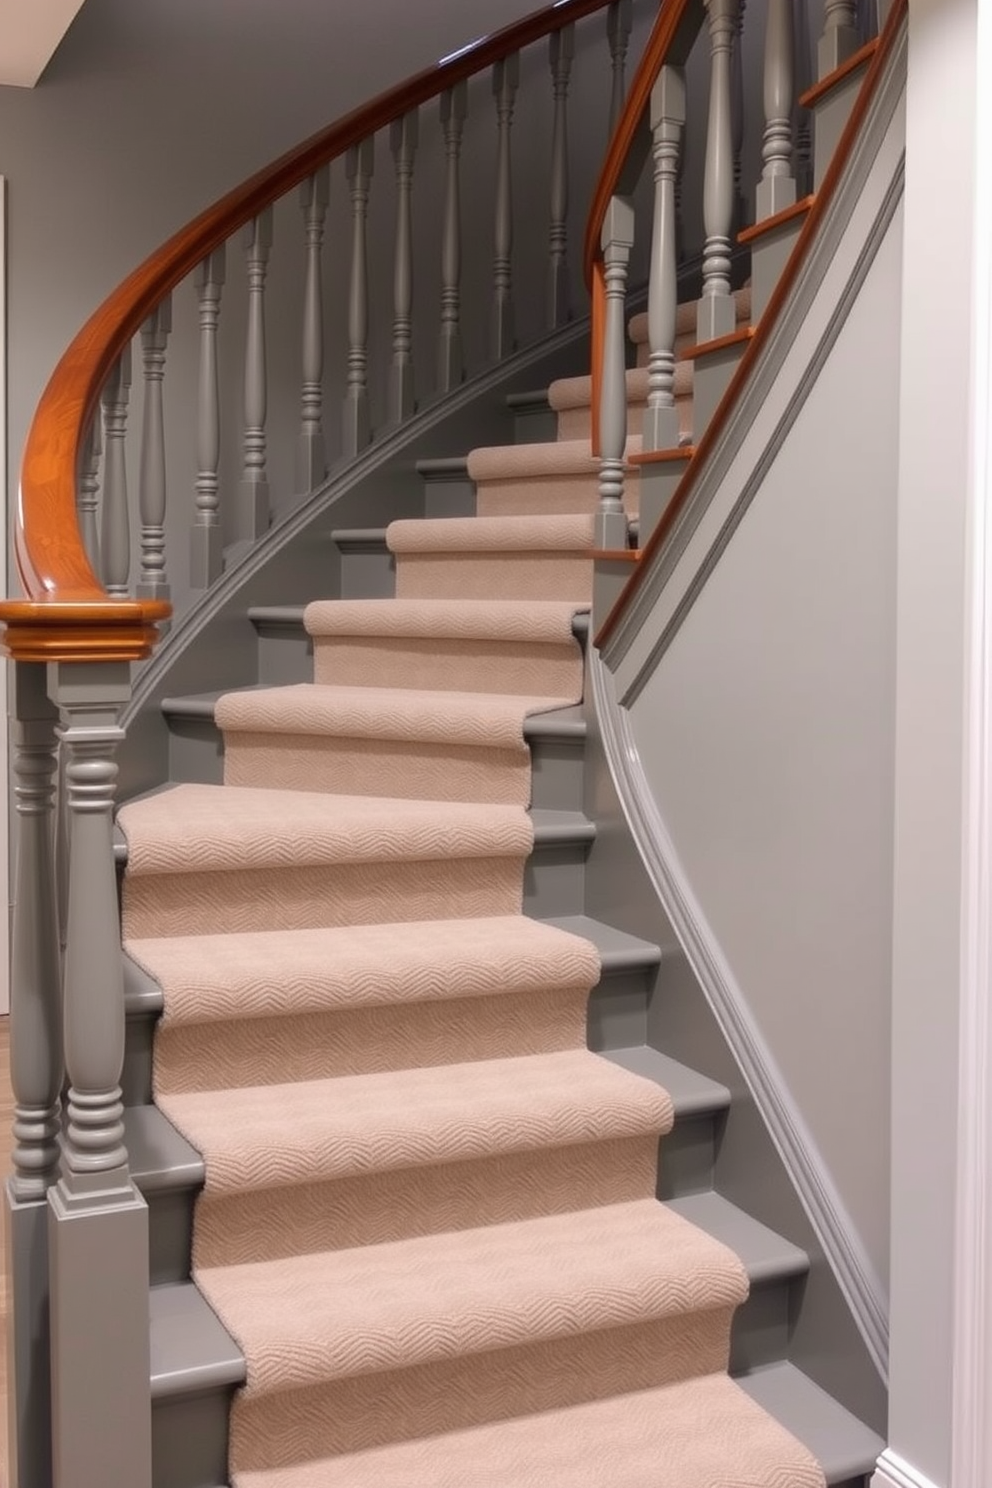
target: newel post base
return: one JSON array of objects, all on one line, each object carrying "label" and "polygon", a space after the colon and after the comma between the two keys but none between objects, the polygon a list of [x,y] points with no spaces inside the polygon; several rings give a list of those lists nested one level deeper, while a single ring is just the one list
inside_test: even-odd
[{"label": "newel post base", "polygon": [[129,1175],[120,1084],[124,1050],[124,987],[112,831],[120,712],[131,694],[128,663],[52,663],[48,677],[49,694],[61,712],[69,836],[68,892],[63,994],[67,1088],[59,1178],[49,1192],[48,1228],[51,1301],[52,1448],[55,1488],[151,1488],[151,1434],[148,1227],[147,1207]]}]

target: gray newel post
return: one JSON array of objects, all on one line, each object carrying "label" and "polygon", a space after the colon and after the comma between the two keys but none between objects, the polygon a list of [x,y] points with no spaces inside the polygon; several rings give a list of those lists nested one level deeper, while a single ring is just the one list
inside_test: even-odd
[{"label": "gray newel post", "polygon": [[609,138],[613,134],[620,117],[626,93],[625,82],[625,66],[632,26],[632,0],[613,0],[607,11],[607,33],[611,64],[611,92],[609,118]]},{"label": "gray newel post", "polygon": [[495,65],[493,73],[493,88],[497,113],[497,157],[494,244],[494,296],[492,338],[492,354],[498,361],[515,349],[515,323],[512,290],[512,254],[513,236],[512,181],[510,138],[515,99],[519,83],[519,54],[515,53]]},{"label": "gray newel post", "polygon": [[266,451],[267,375],[265,320],[265,286],[269,256],[272,244],[272,209],[267,208],[243,230],[248,286],[248,310],[244,378],[244,464],[240,490],[241,500],[241,537],[252,540],[262,535],[268,529],[270,517]]},{"label": "gray newel post", "polygon": [[102,392],[105,427],[105,472],[102,511],[101,534],[102,579],[107,590],[113,596],[127,596],[130,566],[130,526],[126,466],[126,441],[127,415],[131,377],[131,347],[129,342],[111,372]]},{"label": "gray newel post", "polygon": [[441,303],[438,354],[438,391],[445,394],[463,381],[464,371],[460,311],[461,256],[460,157],[462,138],[467,112],[467,84],[463,81],[441,94],[440,117],[446,158],[441,259]]},{"label": "gray newel post", "polygon": [[626,369],[625,362],[625,314],[628,265],[634,238],[634,212],[632,204],[624,198],[613,197],[603,224],[601,243],[604,260],[606,301],[599,425],[600,458],[599,503],[596,524],[596,546],[607,550],[624,548],[627,544],[627,522],[623,507],[624,463],[627,429]]},{"label": "gray newel post", "polygon": [[734,191],[732,110],[732,54],[737,32],[738,0],[706,0],[711,52],[711,70],[704,184],[704,215],[703,292],[697,310],[697,340],[704,342],[732,334],[736,327],[736,311],[730,285],[730,237],[733,223]]},{"label": "gray newel post", "polygon": [[4,1218],[8,1274],[11,1278],[7,1327],[7,1380],[32,1382],[30,1389],[9,1390],[9,1443],[12,1488],[47,1488],[52,1481],[49,1373],[48,1190],[58,1175],[61,1086],[63,1077],[59,943],[54,876],[54,806],[57,748],[55,729],[57,714],[46,693],[46,672],[43,664],[21,663],[14,668],[11,707],[17,838],[11,938],[10,1027],[11,1082],[14,1100],[12,1175],[5,1187]]},{"label": "gray newel post", "polygon": [[648,403],[643,426],[643,449],[650,450],[673,448],[679,443],[679,421],[674,399],[674,381],[677,302],[677,234],[675,192],[686,113],[685,76],[682,68],[663,66],[651,92],[651,120],[655,188],[648,305],[649,375]]},{"label": "gray newel post", "polygon": [[198,308],[199,334],[199,359],[196,448],[197,454],[197,474],[195,482],[194,516],[190,537],[190,584],[193,589],[206,589],[221,575],[223,561],[219,508],[220,409],[217,340],[221,298],[225,277],[225,249],[222,245],[198,265],[194,279]]},{"label": "gray newel post", "polygon": [[762,151],[763,167],[756,194],[756,217],[759,222],[793,205],[797,199],[796,182],[793,170],[792,112],[795,95],[795,54],[793,0],[767,0],[763,92],[765,120]]},{"label": "gray newel post", "polygon": [[370,421],[368,401],[368,329],[369,309],[367,255],[367,215],[374,164],[374,139],[370,137],[347,151],[346,168],[352,215],[352,250],[348,308],[348,353],[345,397],[343,407],[343,455],[353,457],[368,444],[370,437]]},{"label": "gray newel post", "polygon": [[416,405],[412,334],[413,282],[414,266],[412,212],[412,187],[415,157],[418,143],[418,113],[415,109],[390,125],[390,145],[394,160],[396,192],[396,225],[394,271],[394,308],[390,411],[392,421],[398,425],[413,415]]},{"label": "gray newel post", "polygon": [[567,224],[569,201],[569,158],[567,116],[568,94],[574,51],[574,25],[569,25],[551,33],[549,40],[549,57],[553,91],[553,113],[550,195],[548,322],[550,330],[566,323],[570,317],[567,258]]},{"label": "gray newel post", "polygon": [[297,494],[306,495],[322,482],[327,472],[326,454],[322,420],[322,382],[324,357],[322,252],[325,219],[329,198],[329,168],[324,166],[300,186],[300,203],[304,221],[305,243],[305,272],[302,339],[301,426],[297,450],[296,481]]},{"label": "gray newel post", "polygon": [[131,694],[128,663],[54,663],[49,667],[48,692],[61,711],[70,850],[63,1001],[67,1093],[59,1180],[49,1191],[49,1241],[51,1300],[52,1445],[55,1488],[151,1488],[151,1451],[148,1295],[149,1278],[147,1209],[129,1174],[120,1083],[124,1049],[123,975],[112,832],[120,711]]},{"label": "gray newel post", "polygon": [[171,296],[167,296],[146,320],[141,329],[141,337],[144,381],[144,397],[140,460],[139,506],[141,522],[141,567],[137,591],[138,597],[168,599],[170,592],[167,570],[165,544],[165,524],[167,496],[163,388],[167,341],[171,330]]}]

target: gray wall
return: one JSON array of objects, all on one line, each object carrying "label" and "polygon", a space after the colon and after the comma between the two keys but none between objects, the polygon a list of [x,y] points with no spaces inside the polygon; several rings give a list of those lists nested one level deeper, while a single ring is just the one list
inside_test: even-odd
[{"label": "gray wall", "polygon": [[[713,954],[726,970],[811,1141],[813,1154],[849,1218],[850,1240],[874,1276],[883,1309],[889,1266],[890,1085],[895,691],[895,591],[902,287],[902,211],[897,204],[904,122],[898,107],[847,227],[827,238],[792,311],[751,387],[752,401],[714,459],[713,496],[676,534],[671,572],[640,626],[607,647],[646,779],[682,880],[701,911]],[[738,519],[734,506],[742,493],[753,493]],[[816,347],[830,348],[820,366]]]}]

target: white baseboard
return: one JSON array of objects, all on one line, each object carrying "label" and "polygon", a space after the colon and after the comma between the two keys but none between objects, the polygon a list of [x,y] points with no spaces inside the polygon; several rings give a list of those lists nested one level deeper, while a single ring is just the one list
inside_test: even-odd
[{"label": "white baseboard", "polygon": [[935,1484],[888,1448],[878,1460],[876,1470],[871,1480],[871,1488],[939,1488]]}]

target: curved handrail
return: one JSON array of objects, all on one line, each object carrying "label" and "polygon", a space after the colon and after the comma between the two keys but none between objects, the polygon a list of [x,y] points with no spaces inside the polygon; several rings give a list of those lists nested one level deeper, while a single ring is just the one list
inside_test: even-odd
[{"label": "curved handrail", "polygon": [[722,398],[697,444],[684,474],[662,516],[639,555],[638,563],[595,636],[596,647],[602,647],[613,633],[645,577],[649,567],[667,541],[687,503],[710,454],[720,438],[783,309],[808,252],[841,181],[856,140],[907,13],[909,0],[893,0],[867,71],[833,155],[809,209],[799,235]]},{"label": "curved handrail", "polygon": [[22,660],[136,660],[148,655],[155,642],[155,626],[172,612],[166,601],[119,599],[108,594],[93,571],[84,548],[77,523],[75,478],[83,437],[103,385],[123,349],[158,303],[214,250],[269,205],[331,161],[393,121],[495,63],[609,4],[611,0],[560,0],[465,47],[340,118],[249,178],[182,228],[128,276],[91,316],[61,357],[37,407],[26,442],[15,525],[15,555],[26,598],[0,603],[0,620],[6,627],[4,646],[9,655]]}]

